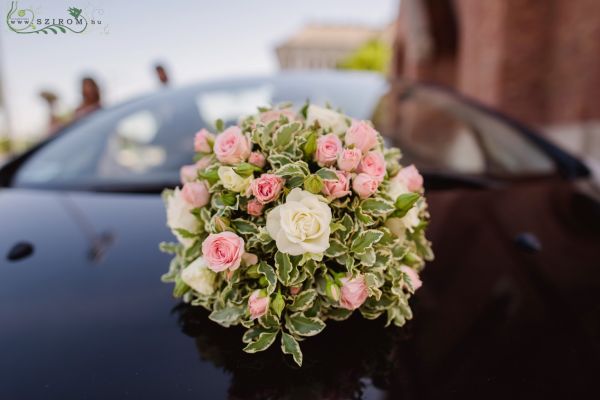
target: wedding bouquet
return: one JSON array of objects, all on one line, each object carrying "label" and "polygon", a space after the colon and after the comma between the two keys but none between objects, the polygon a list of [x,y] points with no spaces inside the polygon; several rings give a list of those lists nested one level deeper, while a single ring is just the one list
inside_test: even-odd
[{"label": "wedding bouquet", "polygon": [[373,319],[385,314],[388,324],[402,326],[412,315],[408,299],[421,285],[418,273],[433,256],[425,231],[429,217],[423,191],[423,179],[414,166],[402,167],[399,163],[400,149],[384,147],[383,138],[368,121],[358,121],[333,110],[306,104],[297,114],[287,105],[266,109],[244,119],[236,126],[224,128],[222,121],[216,121],[216,135],[203,129],[195,135],[196,163],[181,169],[182,188],[164,191],[168,224],[179,243],[161,243],[161,250],[176,254],[162,280],[175,283],[174,295],[211,311],[209,318],[225,327],[239,324],[247,329],[242,338],[246,352],[253,353],[265,350],[280,336],[281,349],[301,366],[302,358],[299,342],[322,331],[326,320],[345,320],[357,309],[364,318]]}]

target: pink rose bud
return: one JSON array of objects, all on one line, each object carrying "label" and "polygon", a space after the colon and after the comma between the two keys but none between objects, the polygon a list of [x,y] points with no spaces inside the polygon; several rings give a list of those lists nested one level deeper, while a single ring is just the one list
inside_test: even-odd
[{"label": "pink rose bud", "polygon": [[270,174],[263,174],[258,178],[253,180],[250,186],[252,193],[259,202],[263,204],[266,204],[277,199],[281,192],[284,184],[284,179],[276,175]]},{"label": "pink rose bud", "polygon": [[261,290],[257,288],[250,296],[248,302],[248,309],[252,319],[258,318],[266,314],[269,306],[269,297]]},{"label": "pink rose bud", "polygon": [[301,292],[301,286],[293,286],[289,288],[291,295],[295,296],[296,295]]},{"label": "pink rose bud", "polygon": [[342,149],[342,144],[340,139],[334,134],[332,133],[318,138],[316,150],[315,155],[315,160],[319,166],[329,166],[335,164],[338,155]]},{"label": "pink rose bud", "polygon": [[248,162],[260,168],[262,168],[265,166],[266,162],[265,156],[262,153],[258,152],[252,152],[249,157]]},{"label": "pink rose bud", "polygon": [[345,277],[340,279],[342,283],[341,291],[340,304],[343,308],[350,310],[354,310],[360,307],[364,303],[368,296],[368,290],[365,281],[364,276],[358,275],[354,278]]},{"label": "pink rose bud", "polygon": [[374,177],[365,173],[361,173],[354,177],[352,184],[352,187],[355,193],[359,195],[359,197],[364,199],[370,197],[376,192],[379,185],[379,181]]},{"label": "pink rose bud", "polygon": [[251,144],[248,138],[241,132],[240,128],[236,126],[232,126],[218,135],[215,140],[213,149],[216,156],[219,161],[224,164],[236,164],[244,161],[249,157],[251,150]]},{"label": "pink rose bud", "polygon": [[335,171],[338,177],[338,180],[323,180],[323,186],[322,193],[330,199],[335,199],[343,197],[351,193],[350,190],[350,180],[349,176],[347,172],[339,171]]},{"label": "pink rose bud", "polygon": [[259,118],[263,124],[267,124],[273,121],[278,121],[281,116],[285,116],[288,120],[290,122],[294,121],[297,117],[296,113],[289,109],[285,109],[281,110],[271,110],[260,113]]},{"label": "pink rose bud", "polygon": [[344,149],[340,152],[338,156],[337,163],[339,169],[345,171],[350,172],[357,168],[360,162],[362,157],[362,153],[360,149],[356,148],[350,149]]},{"label": "pink rose bud", "polygon": [[357,171],[361,173],[365,173],[375,178],[380,182],[382,182],[385,176],[386,170],[385,160],[382,154],[378,152],[372,151],[364,156],[359,165]]},{"label": "pink rose bud", "polygon": [[202,244],[202,254],[210,269],[217,273],[228,269],[231,271],[236,270],[240,265],[242,257],[244,253],[244,240],[233,232],[227,231],[216,234],[211,234],[206,238]]},{"label": "pink rose bud", "polygon": [[248,202],[247,207],[247,213],[253,216],[261,216],[263,212],[264,206],[265,205],[255,199],[253,199]]},{"label": "pink rose bud", "polygon": [[353,145],[364,153],[365,153],[374,147],[378,144],[378,133],[367,121],[353,121],[351,127],[346,131],[345,140],[345,144],[349,146]]},{"label": "pink rose bud", "polygon": [[252,266],[257,264],[258,262],[258,258],[256,254],[246,252],[246,253],[243,254],[242,259],[244,265],[248,266]]},{"label": "pink rose bud", "polygon": [[209,167],[212,161],[212,156],[204,156],[194,164],[181,167],[180,171],[180,175],[181,183],[192,182],[198,179],[198,171],[202,171],[208,167]]},{"label": "pink rose bud", "polygon": [[423,187],[423,178],[422,176],[414,165],[409,166],[401,169],[398,173],[393,179],[402,182],[406,186],[409,191],[414,192],[420,191]]},{"label": "pink rose bud", "polygon": [[203,170],[207,168],[212,164],[213,160],[213,158],[209,155],[207,155],[198,160],[195,165],[196,165],[197,169],[202,171]]},{"label": "pink rose bud", "polygon": [[196,165],[192,164],[193,165],[186,165],[181,167],[180,172],[180,179],[182,184],[195,181],[197,178],[197,173],[198,169]]},{"label": "pink rose bud", "polygon": [[223,232],[229,230],[230,224],[230,219],[222,216],[218,216],[216,215],[211,218],[211,222],[214,226],[215,230],[218,232]]},{"label": "pink rose bud", "polygon": [[413,291],[415,291],[421,287],[422,286],[422,282],[417,272],[413,269],[403,264],[400,268],[401,271],[408,276]]},{"label": "pink rose bud", "polygon": [[209,203],[210,198],[210,194],[207,186],[204,181],[200,181],[196,182],[188,182],[183,185],[182,192],[182,196],[185,201],[189,204],[195,208],[203,207]]},{"label": "pink rose bud", "polygon": [[200,131],[196,133],[194,140],[194,148],[196,152],[209,153],[212,151],[212,145],[214,142],[214,135],[205,129],[201,129]]}]

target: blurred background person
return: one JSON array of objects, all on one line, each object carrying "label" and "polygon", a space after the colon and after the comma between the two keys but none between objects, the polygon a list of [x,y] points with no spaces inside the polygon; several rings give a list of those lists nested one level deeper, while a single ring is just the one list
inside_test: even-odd
[{"label": "blurred background person", "polygon": [[78,119],[102,108],[101,101],[101,94],[100,89],[98,85],[94,79],[90,77],[84,77],[81,82],[81,90],[82,100],[80,104],[76,109],[74,115],[74,120]]},{"label": "blurred background person", "polygon": [[64,122],[58,114],[57,108],[58,98],[58,94],[48,90],[44,90],[39,93],[40,97],[45,101],[48,108],[48,126],[47,131],[49,135],[54,134],[60,127]]},{"label": "blurred background person", "polygon": [[161,85],[164,86],[168,86],[169,84],[169,77],[166,70],[164,66],[160,64],[156,64],[155,67],[155,71]]}]

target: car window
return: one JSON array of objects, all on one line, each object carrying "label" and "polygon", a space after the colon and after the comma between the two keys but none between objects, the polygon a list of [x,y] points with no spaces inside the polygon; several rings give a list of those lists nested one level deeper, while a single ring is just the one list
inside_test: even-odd
[{"label": "car window", "polygon": [[[387,110],[387,119],[381,118],[376,119],[377,124],[382,125],[383,132],[402,149],[405,162],[414,163],[422,168],[462,174],[508,176],[547,174],[555,171],[555,165],[551,158],[514,127],[499,117],[486,113],[448,93],[432,89],[412,90],[398,104],[392,104],[391,98],[387,97],[379,107]],[[390,122],[390,114],[396,119]]]},{"label": "car window", "polygon": [[193,139],[195,132],[202,128],[213,129],[214,121],[219,117],[228,125],[236,122],[242,116],[256,112],[257,107],[291,101],[298,110],[307,100],[319,105],[333,104],[355,118],[365,119],[370,117],[381,95],[387,91],[387,84],[380,76],[368,74],[329,74],[322,77],[301,75],[263,80],[245,80],[210,84],[164,92],[117,108],[99,111],[91,115],[36,152],[18,171],[13,182],[17,186],[86,188],[145,185],[172,185],[178,183],[180,167],[193,161]]}]

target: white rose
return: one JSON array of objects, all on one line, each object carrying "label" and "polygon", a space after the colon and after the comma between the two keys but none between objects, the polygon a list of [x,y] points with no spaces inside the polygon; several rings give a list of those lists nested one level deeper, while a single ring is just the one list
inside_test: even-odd
[{"label": "white rose", "polygon": [[204,295],[211,295],[215,290],[215,286],[216,274],[210,270],[202,257],[200,257],[184,268],[181,273],[181,280],[197,292]]},{"label": "white rose", "polygon": [[232,191],[240,193],[246,193],[252,181],[252,175],[244,178],[237,174],[232,167],[222,166],[218,168],[218,174],[220,181],[225,188]]},{"label": "white rose", "polygon": [[405,184],[397,180],[391,180],[390,183],[389,187],[388,194],[395,202],[399,196],[403,194],[410,193],[412,192],[410,192]]},{"label": "white rose", "polygon": [[400,238],[401,243],[405,240],[407,230],[413,231],[414,228],[419,225],[420,221],[419,215],[420,209],[419,205],[414,205],[407,213],[404,217],[400,218],[396,217],[388,218],[385,223],[385,225],[396,237]]},{"label": "white rose", "polygon": [[184,200],[181,192],[179,188],[176,188],[171,196],[167,200],[167,205],[166,209],[167,215],[167,224],[177,238],[184,246],[188,247],[192,245],[194,240],[189,238],[185,238],[175,230],[178,229],[182,229],[194,233],[198,230],[198,221],[191,211],[194,207]]},{"label": "white rose", "polygon": [[331,210],[327,204],[320,200],[321,197],[295,187],[288,195],[285,203],[274,208],[266,216],[266,228],[269,234],[275,241],[279,251],[292,255],[301,255],[306,253],[321,254],[329,247],[330,225],[332,217]]},{"label": "white rose", "polygon": [[316,121],[318,121],[320,126],[324,128],[330,128],[332,132],[338,135],[345,133],[349,126],[347,117],[335,111],[313,105],[309,105],[307,112],[307,117],[306,121],[308,125],[312,125]]},{"label": "white rose", "polygon": [[[394,234],[404,240],[405,234],[405,230],[408,229],[412,231],[420,222],[419,216],[420,208],[420,202],[417,202],[407,213],[403,218],[389,218],[385,224],[392,232]],[[396,201],[400,195],[411,193],[403,182],[394,179],[390,181],[388,193],[391,198]]]}]

